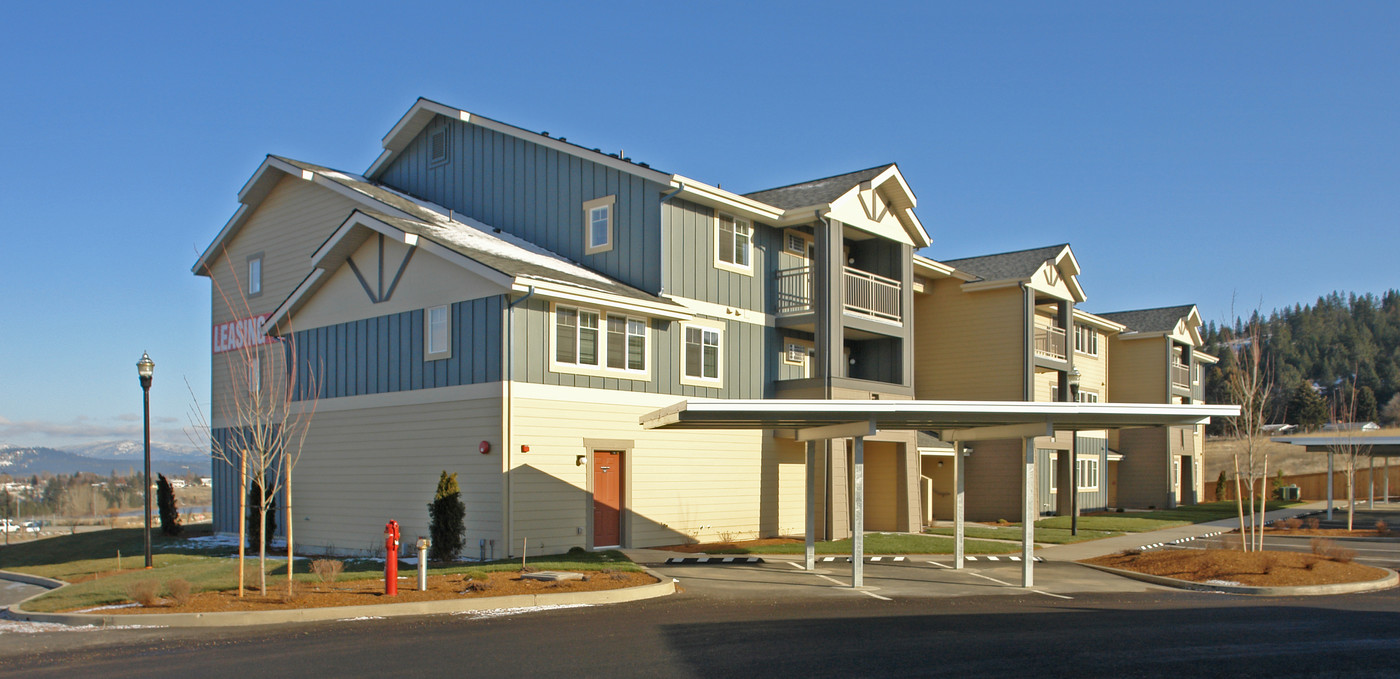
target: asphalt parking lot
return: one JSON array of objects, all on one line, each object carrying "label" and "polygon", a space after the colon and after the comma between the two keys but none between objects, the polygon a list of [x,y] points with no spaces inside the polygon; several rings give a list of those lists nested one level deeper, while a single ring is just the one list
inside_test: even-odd
[{"label": "asphalt parking lot", "polygon": [[964,569],[953,569],[953,559],[947,555],[903,557],[899,562],[886,557],[864,563],[864,588],[851,588],[851,565],[845,556],[831,561],[818,561],[815,572],[805,572],[801,556],[764,556],[764,563],[648,564],[651,569],[677,580],[681,589],[718,600],[738,600],[757,596],[780,600],[864,597],[885,600],[993,595],[1025,595],[1029,593],[1057,599],[1071,599],[1081,593],[1144,592],[1162,588],[1108,574],[1073,563],[1043,562],[1034,563],[1035,586],[1029,590],[1019,587],[1022,563],[1003,556],[993,561],[984,556],[965,563]]}]

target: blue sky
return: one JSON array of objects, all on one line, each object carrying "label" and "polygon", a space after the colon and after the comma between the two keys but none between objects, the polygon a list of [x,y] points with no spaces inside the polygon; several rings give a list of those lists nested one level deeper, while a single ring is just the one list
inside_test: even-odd
[{"label": "blue sky", "polygon": [[467,3],[243,3],[234,5],[30,3],[9,8],[0,53],[0,195],[3,376],[0,380],[0,442],[52,445],[139,436],[140,391],[133,366],[144,349],[158,362],[152,404],[157,438],[177,442],[194,393],[208,401],[209,283],[188,269],[236,208],[236,193],[268,152],[362,173],[377,155],[381,138],[418,96],[637,158],[656,167],[746,192],[895,161],[918,196],[920,217],[935,240],[927,255],[942,260],[1069,241],[1081,262],[1091,312],[1196,302],[1207,320],[1223,321],[1231,312],[1306,303],[1334,289],[1376,293],[1395,286],[1400,237],[1400,5],[1393,3],[828,3]]}]

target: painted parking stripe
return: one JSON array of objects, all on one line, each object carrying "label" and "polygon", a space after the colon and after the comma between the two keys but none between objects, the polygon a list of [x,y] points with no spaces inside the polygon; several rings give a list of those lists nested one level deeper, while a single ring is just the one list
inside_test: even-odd
[{"label": "painted parking stripe", "polygon": [[765,563],[764,559],[757,557],[687,557],[683,558],[669,558],[664,562],[667,564],[679,565],[690,564],[720,564]]},{"label": "painted parking stripe", "polygon": [[949,568],[949,569],[953,568],[952,566],[938,562],[932,561],[928,561],[927,563],[943,568]]},{"label": "painted parking stripe", "polygon": [[870,591],[864,590],[857,590],[864,594],[874,598],[885,601],[892,601],[892,599],[874,593]]},{"label": "painted parking stripe", "polygon": [[999,561],[999,557],[993,556],[990,556],[986,557],[989,561]]}]

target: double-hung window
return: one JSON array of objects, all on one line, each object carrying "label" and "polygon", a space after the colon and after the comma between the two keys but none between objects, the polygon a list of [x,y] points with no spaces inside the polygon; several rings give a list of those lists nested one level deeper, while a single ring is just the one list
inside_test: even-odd
[{"label": "double-hung window", "polygon": [[721,331],[716,328],[694,325],[685,325],[683,341],[683,382],[715,383],[705,386],[717,386],[720,380],[721,342]]},{"label": "double-hung window", "polygon": [[1090,327],[1080,326],[1076,326],[1075,331],[1075,351],[1089,355],[1099,355],[1099,336],[1096,330]]},{"label": "double-hung window", "polygon": [[607,368],[616,370],[645,371],[645,356],[647,323],[643,320],[610,314],[607,317]]},{"label": "double-hung window", "polygon": [[615,197],[611,195],[588,201],[583,204],[583,216],[585,228],[585,254],[595,254],[611,250],[613,246],[613,233],[615,202]]},{"label": "double-hung window", "polygon": [[741,273],[752,274],[751,253],[752,228],[750,222],[724,213],[717,213],[716,246],[716,267]]},{"label": "double-hung window", "polygon": [[434,360],[450,358],[451,352],[451,330],[450,323],[451,315],[449,306],[443,305],[427,309],[425,320],[425,352],[427,360]]},{"label": "double-hung window", "polygon": [[260,295],[262,291],[262,270],[263,254],[259,253],[248,258],[247,262],[248,268],[247,295],[251,297]]},{"label": "double-hung window", "polygon": [[599,365],[599,314],[595,311],[564,307],[559,307],[556,311],[556,361],[561,364],[566,364],[595,367]]}]

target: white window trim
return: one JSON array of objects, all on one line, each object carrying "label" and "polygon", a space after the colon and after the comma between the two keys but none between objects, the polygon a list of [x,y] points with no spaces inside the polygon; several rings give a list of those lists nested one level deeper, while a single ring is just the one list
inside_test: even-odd
[{"label": "white window trim", "polygon": [[1100,394],[1094,390],[1080,388],[1076,394],[1078,403],[1100,403]]},{"label": "white window trim", "polygon": [[[679,361],[680,365],[679,378],[682,385],[712,388],[722,388],[724,380],[725,340],[725,323],[717,321],[696,320],[680,323],[679,342]],[[693,327],[718,333],[717,356],[717,374],[715,378],[695,377],[687,375],[686,367],[686,341],[687,329]]]},{"label": "white window trim", "polygon": [[1053,494],[1057,494],[1058,490],[1058,453],[1052,453],[1049,458],[1050,475],[1048,475],[1049,485],[1049,493]]},{"label": "white window trim", "polygon": [[[452,354],[452,345],[453,327],[452,310],[450,305],[440,305],[424,309],[424,352],[425,360],[438,360],[450,358]],[[432,350],[432,324],[431,320],[432,312],[439,309],[444,310],[447,335],[445,342],[446,346],[437,351]]]},{"label": "white window trim", "polygon": [[[785,364],[796,366],[805,366],[809,364],[811,356],[814,352],[814,344],[812,341],[795,338],[783,337],[782,355],[782,359]],[[804,348],[804,352],[802,358],[796,361],[791,360],[789,349],[790,345],[797,345]]]},{"label": "white window trim", "polygon": [[[649,319],[638,315],[604,307],[592,307],[569,303],[550,303],[547,349],[549,357],[549,370],[556,373],[605,377],[645,381],[651,380],[653,332]],[[597,314],[599,319],[598,330],[598,365],[559,362],[556,349],[557,339],[557,314],[560,309],[569,309]],[[607,319],[609,315],[643,323],[645,327],[642,370],[607,368],[607,354],[608,342]],[[624,343],[627,336],[624,331]]]},{"label": "white window trim", "polygon": [[1084,456],[1079,456],[1076,463],[1082,467],[1078,470],[1078,491],[1097,491],[1100,486],[1100,461],[1098,457]]},{"label": "white window trim", "polygon": [[249,297],[254,297],[262,295],[264,253],[260,252],[247,257],[247,263],[248,279],[247,281],[246,292]]},{"label": "white window trim", "polygon": [[[584,255],[590,255],[605,252],[612,250],[614,245],[615,205],[615,195],[610,195],[587,201],[583,203]],[[591,214],[593,209],[607,207],[606,241],[600,245],[592,245],[592,219]]]},{"label": "white window trim", "polygon": [[[755,231],[754,224],[751,220],[739,217],[729,213],[716,211],[713,221],[713,230],[714,264],[715,268],[749,276],[753,276],[753,266],[755,250],[754,243],[754,235]],[[737,224],[742,222],[749,227],[747,266],[723,261],[720,257],[720,246],[722,230],[720,226],[722,216],[730,218]]]}]

